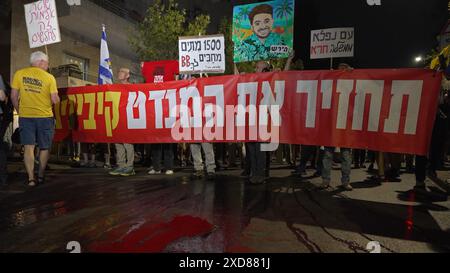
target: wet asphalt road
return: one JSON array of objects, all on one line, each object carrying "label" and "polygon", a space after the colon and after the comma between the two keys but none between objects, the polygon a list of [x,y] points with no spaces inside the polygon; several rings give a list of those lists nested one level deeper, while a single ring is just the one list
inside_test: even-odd
[{"label": "wet asphalt road", "polygon": [[[193,179],[189,169],[178,170],[174,176],[157,175],[151,176],[147,175],[144,168],[137,168],[137,176],[126,178],[108,176],[104,169],[77,169],[62,165],[52,165],[46,184],[30,190],[22,182],[26,178],[22,169],[13,175],[12,184],[0,190],[0,252],[69,252],[66,248],[68,241],[79,241],[83,252],[193,252],[197,253],[250,252],[268,253],[285,252],[303,253],[338,252],[368,252],[367,245],[370,241],[380,242],[382,252],[448,252],[450,248],[450,203],[443,189],[428,181],[429,193],[410,191],[414,184],[414,175],[402,174],[402,182],[377,184],[365,181],[367,174],[364,169],[352,170],[353,192],[341,192],[336,182],[331,189],[320,191],[315,187],[321,183],[320,178],[312,178],[312,170],[302,179],[290,175],[290,170],[282,165],[273,167],[270,181],[263,185],[250,185],[239,175],[240,169],[232,169],[220,172],[214,180]],[[333,170],[333,180],[339,182],[339,170]],[[449,171],[438,173],[443,178],[450,178]]]}]

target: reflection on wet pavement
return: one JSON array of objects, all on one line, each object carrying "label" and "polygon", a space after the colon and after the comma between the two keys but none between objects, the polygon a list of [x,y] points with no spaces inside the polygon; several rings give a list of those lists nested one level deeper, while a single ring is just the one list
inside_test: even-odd
[{"label": "reflection on wet pavement", "polygon": [[[143,174],[128,178],[108,177],[103,170],[71,170],[51,171],[47,184],[34,189],[27,189],[15,182],[9,190],[14,193],[0,199],[0,252],[66,252],[66,244],[70,241],[79,241],[84,252],[310,252],[367,252],[367,242],[379,240],[383,252],[430,251],[450,251],[450,233],[434,217],[449,218],[447,199],[431,201],[428,197],[423,200],[413,191],[398,191],[398,200],[394,202],[384,202],[358,197],[358,187],[351,195],[333,189],[329,191],[316,191],[315,182],[288,176],[289,170],[278,170],[279,176],[272,178],[267,184],[258,186],[250,185],[238,176],[239,170],[223,172],[213,181],[191,179],[190,171],[180,171],[174,177],[158,176],[150,177]],[[366,190],[370,190],[371,184],[366,187],[359,185]],[[24,192],[17,194],[16,188]]]}]

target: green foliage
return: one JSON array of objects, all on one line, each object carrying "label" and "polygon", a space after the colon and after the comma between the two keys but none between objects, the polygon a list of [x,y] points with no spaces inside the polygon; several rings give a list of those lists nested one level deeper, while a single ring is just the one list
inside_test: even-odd
[{"label": "green foliage", "polygon": [[210,17],[211,16],[202,14],[202,15],[197,16],[193,21],[189,23],[187,31],[182,35],[187,36],[205,35],[206,33],[206,29],[210,22]]},{"label": "green foliage", "polygon": [[241,23],[241,22],[245,21],[248,17],[248,15],[250,12],[251,11],[249,6],[246,6],[242,7],[237,15],[236,21],[237,20],[240,25]]},{"label": "green foliage", "polygon": [[233,53],[234,55],[234,44],[232,40],[232,23],[228,17],[223,17],[219,25],[218,32],[220,34],[224,34],[225,44],[226,68],[225,73],[226,74],[233,74],[234,72]]},{"label": "green foliage", "polygon": [[137,25],[135,30],[130,33],[129,38],[129,43],[139,56],[143,60],[155,61],[160,60],[171,60],[178,59],[178,38],[181,36],[190,36],[202,34],[206,34],[206,30],[210,22],[210,15],[200,15],[190,22],[187,22],[186,13],[185,9],[179,9],[178,4],[174,0],[170,0],[165,4],[160,0],[156,0],[153,5],[148,8],[146,15],[143,21]]},{"label": "green foliage", "polygon": [[288,25],[287,20],[288,22],[288,18],[292,15],[293,11],[291,0],[285,0],[275,9],[275,13],[278,18],[285,18],[286,22],[286,25]]}]

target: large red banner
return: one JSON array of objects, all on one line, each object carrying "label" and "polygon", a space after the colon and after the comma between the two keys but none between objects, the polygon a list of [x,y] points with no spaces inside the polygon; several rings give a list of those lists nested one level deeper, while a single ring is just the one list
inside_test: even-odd
[{"label": "large red banner", "polygon": [[442,75],[431,70],[415,69],[371,69],[347,71],[296,71],[202,78],[185,81],[175,81],[156,84],[110,85],[69,88],[61,103],[55,107],[57,126],[55,141],[61,141],[71,137],[74,141],[96,143],[164,143],[187,142],[249,142],[253,141],[358,148],[382,151],[426,155],[436,113]]}]

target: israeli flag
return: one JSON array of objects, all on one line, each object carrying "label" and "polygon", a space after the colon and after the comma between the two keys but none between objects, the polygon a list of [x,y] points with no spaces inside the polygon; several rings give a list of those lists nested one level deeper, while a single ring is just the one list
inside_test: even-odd
[{"label": "israeli flag", "polygon": [[99,74],[98,79],[98,83],[99,85],[104,84],[112,84],[113,82],[113,75],[109,53],[106,37],[106,33],[105,26],[103,25],[101,42],[100,55]]}]

